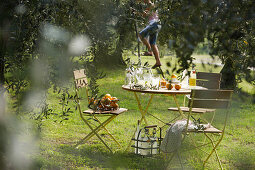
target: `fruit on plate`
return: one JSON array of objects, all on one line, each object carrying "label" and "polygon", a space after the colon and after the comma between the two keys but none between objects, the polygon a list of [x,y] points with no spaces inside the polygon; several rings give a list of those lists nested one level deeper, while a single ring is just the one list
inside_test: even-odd
[{"label": "fruit on plate", "polygon": [[89,101],[89,105],[94,103],[94,98],[90,98]]},{"label": "fruit on plate", "polygon": [[111,99],[109,98],[102,97],[104,98],[101,99],[101,103],[104,105],[109,105],[111,101]]},{"label": "fruit on plate", "polygon": [[106,94],[104,97],[104,98],[108,98],[111,99],[111,95],[110,94]]},{"label": "fruit on plate", "polygon": [[106,94],[105,96],[100,99],[95,99],[95,97],[90,98],[89,103],[89,108],[93,109],[94,110],[101,110],[106,111],[111,110],[115,110],[119,108],[119,105],[116,103],[120,100],[116,97],[112,97],[110,94]]},{"label": "fruit on plate", "polygon": [[173,84],[169,83],[167,83],[166,86],[167,89],[170,90],[173,88]]},{"label": "fruit on plate", "polygon": [[97,105],[98,104],[98,100],[96,98],[94,101],[94,105]]},{"label": "fruit on plate", "polygon": [[180,90],[181,89],[181,85],[179,84],[175,84],[175,88],[176,90]]},{"label": "fruit on plate", "polygon": [[117,97],[112,97],[112,98],[111,102],[113,102],[117,103],[119,100]]},{"label": "fruit on plate", "polygon": [[170,87],[170,83],[168,81],[166,84],[166,88],[169,89]]},{"label": "fruit on plate", "polygon": [[170,86],[171,89],[169,90],[174,89],[172,88],[174,87],[172,83]]},{"label": "fruit on plate", "polygon": [[112,101],[110,105],[111,107],[112,108],[115,110],[119,107],[117,103],[113,102]]},{"label": "fruit on plate", "polygon": [[171,79],[175,79],[174,78],[176,79],[177,77],[174,73],[171,77]]}]

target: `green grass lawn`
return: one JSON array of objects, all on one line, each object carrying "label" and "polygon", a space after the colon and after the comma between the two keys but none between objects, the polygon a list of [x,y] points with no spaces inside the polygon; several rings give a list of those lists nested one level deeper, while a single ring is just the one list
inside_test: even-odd
[{"label": "green grass lawn", "polygon": [[[81,119],[80,119],[78,111],[75,110],[75,103],[70,99],[70,105],[73,111],[68,120],[61,123],[54,121],[58,118],[53,116],[43,121],[40,145],[40,154],[36,157],[42,169],[168,169],[181,168],[177,159],[174,159],[170,166],[165,166],[169,163],[164,159],[162,154],[151,157],[142,157],[134,154],[134,149],[130,147],[125,151],[135,129],[138,120],[141,116],[134,96],[132,93],[122,90],[121,86],[124,82],[124,69],[113,68],[112,70],[102,70],[106,73],[106,77],[98,81],[100,88],[100,93],[104,94],[108,93],[120,99],[119,105],[128,109],[128,112],[124,113],[111,122],[107,127],[123,147],[120,148],[107,136],[105,132],[101,131],[100,135],[106,140],[111,148],[115,151],[112,155],[96,137],[94,137],[86,143],[77,148],[73,145],[90,132]],[[255,169],[255,131],[254,127],[255,123],[255,106],[247,96],[245,101],[241,101],[239,96],[235,94],[233,98],[233,102],[226,132],[225,137],[219,147],[218,152],[225,169]],[[177,115],[167,110],[168,107],[175,106],[172,97],[161,95],[155,95],[148,112],[160,118],[166,122]],[[199,155],[191,153],[182,156],[184,166],[193,169],[201,169],[201,162],[198,161]],[[50,89],[48,99],[51,107],[57,112],[61,112],[61,106],[58,104],[61,96],[54,93]],[[219,72],[221,68],[210,66],[205,68],[198,64],[197,65],[198,70]],[[207,165],[206,169],[217,169],[218,165],[214,155]],[[139,94],[143,107],[148,101],[150,96],[147,94]],[[156,120],[152,117],[148,115],[148,123],[163,126],[163,123]],[[169,61],[174,64],[178,61],[173,57],[165,57],[161,59],[162,63]],[[142,57],[142,62],[148,61],[152,65],[155,63],[153,57]],[[223,115],[217,111],[215,119],[221,125]],[[162,68],[165,71],[168,67],[164,63]],[[183,101],[183,95],[178,98],[180,103]],[[83,109],[87,108],[86,102],[83,102]],[[132,57],[131,60],[136,60],[136,57]]]}]

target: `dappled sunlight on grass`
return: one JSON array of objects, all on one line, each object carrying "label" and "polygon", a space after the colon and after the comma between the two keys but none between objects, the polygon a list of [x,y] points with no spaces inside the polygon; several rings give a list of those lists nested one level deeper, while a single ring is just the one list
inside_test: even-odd
[{"label": "dappled sunlight on grass", "polygon": [[[164,169],[165,163],[161,156],[149,157],[144,158],[128,152],[118,151],[113,154],[109,152],[103,147],[99,144],[94,143],[93,145],[83,145],[79,148],[75,148],[72,146],[65,144],[61,144],[57,146],[55,150],[47,151],[49,153],[47,154],[54,153],[55,155],[62,164],[62,168],[65,162],[69,164],[64,165],[73,168],[90,168],[94,169],[95,167],[100,168],[114,169],[118,168],[125,169]],[[53,165],[48,165],[48,168],[52,166]]]},{"label": "dappled sunlight on grass", "polygon": [[[53,116],[43,122],[41,149],[41,153],[38,159],[44,169],[59,169],[63,168],[78,169],[142,169],[170,169],[181,168],[179,161],[176,157],[169,166],[167,160],[163,159],[162,155],[158,155],[144,158],[133,154],[133,148],[129,148],[125,151],[132,136],[136,128],[137,120],[141,118],[137,103],[133,93],[124,90],[120,87],[124,84],[124,69],[114,69],[112,70],[103,70],[106,74],[105,78],[98,80],[100,94],[104,94],[108,93],[120,99],[119,103],[120,107],[128,108],[128,111],[122,114],[115,119],[106,127],[120,143],[122,147],[120,148],[110,139],[103,130],[99,132],[101,136],[115,153],[111,154],[99,140],[95,136],[85,143],[76,148],[73,147],[78,141],[84,137],[90,132],[84,123],[80,118],[74,102],[70,101],[70,107],[74,112],[70,114],[69,119],[60,123],[55,121],[57,118]],[[254,130],[255,119],[254,118],[255,107],[248,100],[243,101],[236,95],[234,95],[231,113],[228,122],[226,135],[218,150],[224,168],[229,169],[240,169],[243,167],[249,167],[254,168],[254,154],[249,154],[249,150],[254,152],[255,145]],[[176,114],[167,110],[168,107],[175,106],[172,96],[156,95],[155,94],[148,112],[167,122],[176,116]],[[190,168],[201,169],[202,163],[198,154],[194,150],[187,152],[182,155],[182,162],[185,168]],[[61,112],[61,105],[57,104],[60,98],[58,94],[54,94],[50,90],[49,97],[50,104],[56,112]],[[141,100],[142,107],[145,107],[149,101],[150,95],[138,93],[138,96]],[[214,156],[208,161],[207,169],[217,169],[218,165]],[[146,118],[150,125],[155,124],[161,126],[165,125],[151,116]],[[215,118],[216,122],[220,125],[223,119],[223,113],[217,112]],[[82,102],[82,109],[87,109],[87,102],[84,95]],[[183,103],[183,96],[178,96],[179,103]],[[163,135],[165,134],[166,126],[163,130]],[[151,63],[153,63],[154,58],[151,58]],[[204,116],[210,118],[211,115]],[[187,142],[187,147],[190,145]]]}]

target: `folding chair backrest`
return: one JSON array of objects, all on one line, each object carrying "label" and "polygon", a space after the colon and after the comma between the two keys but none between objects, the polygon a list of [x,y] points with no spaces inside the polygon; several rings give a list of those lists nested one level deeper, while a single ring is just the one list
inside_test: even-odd
[{"label": "folding chair backrest", "polygon": [[225,109],[229,108],[230,104],[230,102],[233,90],[212,90],[214,89],[206,90],[197,90],[193,89],[191,93],[191,98],[189,101],[189,107],[196,108],[208,108],[221,109]]},{"label": "folding chair backrest", "polygon": [[78,89],[81,88],[85,87],[86,91],[86,95],[88,102],[89,100],[89,96],[87,87],[88,83],[87,78],[85,73],[85,69],[79,69],[81,70],[77,70],[73,71],[74,75],[74,80],[76,92],[77,97],[78,95]]},{"label": "folding chair backrest", "polygon": [[75,83],[75,87],[77,88],[86,87],[88,83],[85,73],[85,69],[80,69],[82,70],[77,70],[73,71],[74,75]]},{"label": "folding chair backrest", "polygon": [[197,85],[200,86],[204,87],[208,89],[220,89],[220,83],[222,74],[220,73],[215,73],[201,72],[197,72]]}]

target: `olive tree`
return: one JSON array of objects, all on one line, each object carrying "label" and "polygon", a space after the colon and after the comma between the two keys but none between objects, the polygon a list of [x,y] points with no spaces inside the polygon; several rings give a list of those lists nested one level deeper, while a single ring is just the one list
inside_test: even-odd
[{"label": "olive tree", "polygon": [[210,47],[210,55],[213,57],[218,56],[224,65],[222,71],[223,75],[222,88],[232,88],[236,87],[236,82],[240,81],[243,78],[254,84],[254,73],[250,70],[255,67],[254,58],[254,45],[255,41],[254,36],[254,26],[255,6],[254,1],[250,0],[245,1],[231,0],[214,0],[216,1],[198,0],[191,1],[185,0],[166,0],[168,1],[158,0],[158,7],[163,25],[160,38],[158,39],[163,43],[168,43],[170,41],[182,67],[179,71],[189,68],[193,61],[192,54],[197,45],[207,39]]}]

